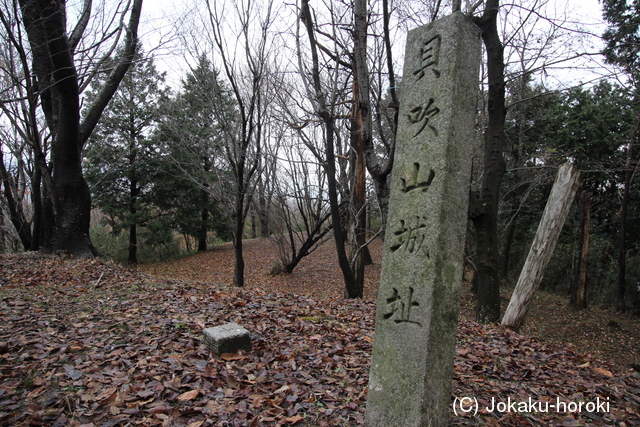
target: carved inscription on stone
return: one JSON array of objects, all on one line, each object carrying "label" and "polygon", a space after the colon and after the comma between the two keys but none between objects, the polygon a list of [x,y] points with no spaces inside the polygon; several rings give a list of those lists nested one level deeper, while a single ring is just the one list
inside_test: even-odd
[{"label": "carved inscription on stone", "polygon": [[411,31],[407,37],[402,96],[398,106],[398,123],[394,171],[392,177],[377,308],[375,337],[367,394],[366,427],[402,427],[448,426],[451,409],[451,386],[458,312],[458,295],[464,258],[464,234],[467,224],[470,182],[481,56],[481,30],[461,11]]},{"label": "carved inscription on stone", "polygon": [[[391,235],[392,240],[389,248],[393,252],[402,251],[411,254],[416,253],[423,248],[423,244],[427,236],[427,227],[426,223],[427,219],[425,216],[415,216],[411,221],[399,220],[397,226]],[[425,249],[427,257],[429,257],[429,252]]]},{"label": "carved inscription on stone", "polygon": [[429,98],[426,102],[410,109],[410,111],[407,117],[411,125],[419,125],[418,130],[414,133],[413,137],[417,136],[428,126],[433,131],[436,136],[438,136],[438,131],[434,126],[429,124],[430,119],[437,115],[440,111],[439,107],[434,106],[435,101],[433,98]]},{"label": "carved inscription on stone", "polygon": [[440,35],[436,35],[423,43],[420,49],[420,67],[412,73],[417,76],[417,80],[421,80],[425,75],[426,71],[430,69],[434,74],[436,78],[439,78],[441,74],[437,67],[439,61],[441,41],[442,40]]},{"label": "carved inscription on stone", "polygon": [[422,326],[421,323],[411,319],[411,309],[420,305],[418,302],[413,300],[414,288],[409,286],[408,291],[404,293],[398,291],[394,286],[392,296],[386,299],[386,307],[387,312],[383,316],[385,320],[391,320],[396,323],[407,323]]},{"label": "carved inscription on stone", "polygon": [[410,168],[404,170],[404,176],[401,180],[401,190],[404,194],[416,189],[420,189],[424,192],[428,190],[435,176],[435,173],[431,168],[426,176],[420,176],[420,163],[414,162]]}]

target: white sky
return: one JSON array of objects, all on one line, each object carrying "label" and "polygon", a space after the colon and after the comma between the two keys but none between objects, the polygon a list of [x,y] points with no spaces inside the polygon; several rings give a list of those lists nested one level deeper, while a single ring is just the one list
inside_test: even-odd
[{"label": "white sky", "polygon": [[[181,12],[197,3],[204,3],[204,0],[193,1],[185,0],[144,0],[140,34],[148,51],[152,45],[162,44],[158,51],[157,64],[160,69],[167,72],[167,83],[174,89],[178,89],[181,77],[188,68],[181,44],[175,37],[176,21]],[[584,29],[598,35],[602,34],[605,28],[601,15],[601,6],[598,0],[551,0],[557,10],[567,10],[568,20],[582,23]],[[545,82],[551,86],[560,85],[571,85],[580,82],[587,82],[605,74],[605,70],[595,68],[597,64],[590,62],[586,64],[576,64],[572,70],[548,70]],[[598,52],[602,47],[601,41],[593,38],[584,45],[592,52]],[[513,4],[525,3],[525,1],[518,1]],[[507,6],[506,1],[501,2]],[[562,68],[567,67],[563,63]],[[586,48],[581,45],[580,49]]]}]

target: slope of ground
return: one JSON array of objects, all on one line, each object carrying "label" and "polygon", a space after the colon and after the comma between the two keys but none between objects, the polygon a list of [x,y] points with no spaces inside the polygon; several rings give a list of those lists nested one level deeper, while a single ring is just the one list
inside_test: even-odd
[{"label": "slope of ground", "polygon": [[[640,365],[640,318],[627,314],[622,314],[596,308],[577,310],[569,307],[566,298],[544,292],[538,292],[535,297],[526,322],[521,332],[531,335],[545,341],[566,345],[580,352],[599,356],[621,369],[630,369],[631,365]],[[306,295],[316,298],[340,299],[344,295],[344,283],[336,260],[335,249],[331,241],[323,245],[309,257],[305,258],[291,275],[270,276],[271,267],[278,261],[277,253],[268,239],[245,240],[244,246],[246,290],[258,289],[265,292],[282,291]],[[202,281],[231,285],[233,274],[233,249],[229,243],[206,252],[172,262],[141,265],[139,270],[155,276]],[[375,240],[370,247],[374,264],[366,267],[365,300],[373,301],[377,296],[382,248],[381,240]],[[473,297],[467,292],[462,292],[461,319],[470,320],[474,319]],[[511,290],[502,290],[503,313],[509,299]]]},{"label": "slope of ground", "polygon": [[[281,274],[272,277],[269,273],[279,260],[276,249],[269,239],[252,239],[243,241],[243,251],[245,263],[245,286],[246,290],[259,289],[268,292],[275,290],[302,294],[319,298],[343,298],[344,290],[342,275],[337,263],[333,241],[328,241],[307,257],[303,258],[292,274]],[[202,281],[227,285],[232,285],[234,268],[233,247],[229,242],[202,253],[198,253],[190,257],[167,262],[139,265],[138,270],[154,276]],[[376,299],[377,294],[377,284],[379,280],[382,243],[377,239],[369,248],[375,264],[366,267],[365,291],[364,300]]]},{"label": "slope of ground", "polygon": [[[308,277],[271,277],[266,274],[271,266],[269,247],[258,241],[247,246],[247,289],[239,290],[215,284],[214,271],[229,271],[223,248],[164,266],[164,275],[177,270],[190,280],[158,278],[103,262],[24,254],[0,257],[0,425],[103,426],[296,426],[362,425],[365,406],[375,309],[371,294],[363,301],[341,300],[340,276],[330,257],[331,249],[314,254],[319,261],[307,260],[299,274],[315,274],[315,282]],[[479,404],[477,414],[452,413],[452,425],[639,425],[640,379],[633,371],[562,346],[498,327],[479,325],[463,316],[460,321],[453,384],[455,398],[469,397]],[[214,356],[202,344],[202,328],[236,321],[251,331],[253,346],[250,352]],[[525,401],[529,398],[543,403],[592,403],[576,413],[538,410],[488,411],[493,401]],[[375,282],[375,267],[369,270],[369,283]],[[268,269],[252,272],[259,262]],[[471,310],[465,298],[463,314]],[[163,266],[148,267],[160,272]]]}]

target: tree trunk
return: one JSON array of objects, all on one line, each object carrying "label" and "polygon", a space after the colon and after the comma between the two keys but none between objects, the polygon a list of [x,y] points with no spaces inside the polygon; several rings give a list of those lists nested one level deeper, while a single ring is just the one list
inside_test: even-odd
[{"label": "tree trunk", "polygon": [[502,254],[501,263],[501,276],[506,277],[508,273],[511,248],[516,228],[517,221],[519,214],[520,210],[516,208],[518,208],[518,200],[515,196],[512,205],[512,210],[516,212],[511,218],[505,232],[505,239]]},{"label": "tree trunk", "polygon": [[202,252],[207,251],[207,237],[208,227],[209,211],[207,207],[208,205],[208,195],[207,191],[203,190],[201,192],[202,207],[201,212],[201,220],[200,227],[198,233],[198,247],[197,251]]},{"label": "tree trunk", "polygon": [[[356,163],[355,167],[354,186],[351,193],[351,200],[350,207],[352,215],[351,221],[353,228],[350,232],[352,236],[350,247],[351,247],[351,255],[352,268],[357,293],[362,297],[364,286],[365,260],[366,228],[366,199],[364,195],[365,191],[365,171],[364,160],[362,156],[362,148],[361,144],[357,144],[355,158]],[[349,295],[345,294],[346,298]]]},{"label": "tree trunk", "polygon": [[25,216],[19,201],[14,198],[14,192],[15,186],[13,181],[6,170],[3,157],[2,149],[0,146],[0,178],[4,192],[5,198],[9,212],[10,220],[18,234],[20,240],[24,249],[27,250],[31,247],[32,241],[32,235],[30,225]]},{"label": "tree trunk", "polygon": [[31,251],[36,251],[40,249],[40,247],[42,236],[42,220],[43,210],[41,186],[42,182],[42,173],[36,162],[32,176],[31,189],[32,195],[31,193],[33,207],[32,232],[32,238],[31,245],[29,249]]},{"label": "tree trunk", "polygon": [[137,222],[136,218],[137,208],[137,198],[139,191],[137,184],[137,180],[132,175],[130,183],[130,190],[129,213],[130,220],[129,231],[129,240],[128,263],[131,264],[138,264],[137,253],[138,242],[137,239]]},{"label": "tree trunk", "polygon": [[129,243],[128,264],[138,264],[137,255],[137,206],[140,190],[138,186],[138,182],[136,169],[137,157],[137,136],[135,128],[135,118],[131,112],[129,115],[129,153],[128,158],[129,162],[128,169],[128,176],[130,185],[129,204],[129,219],[130,223],[129,230]]},{"label": "tree trunk", "polygon": [[636,123],[629,140],[625,175],[625,179],[623,187],[623,197],[621,202],[620,213],[619,243],[618,246],[618,266],[617,297],[618,301],[617,306],[619,311],[625,311],[626,275],[626,230],[627,214],[629,199],[629,191],[633,174],[632,166],[633,160],[633,146],[635,142],[640,125],[640,115],[636,117]]},{"label": "tree trunk", "polygon": [[[201,213],[201,221],[198,233],[198,252],[203,252],[207,250],[207,241],[209,214],[209,196],[208,185],[205,183],[204,187],[200,191]],[[210,159],[204,155],[202,159],[204,171],[208,173],[211,168],[211,164]]]},{"label": "tree trunk", "polygon": [[[244,208],[244,194],[241,183],[237,183],[238,186],[235,205],[235,209],[236,215],[234,233],[234,275],[233,284],[237,287],[244,287],[244,267],[245,265],[243,257],[243,242],[244,220],[242,215]],[[244,176],[243,173],[239,176]]]},{"label": "tree trunk", "polygon": [[574,198],[579,184],[580,173],[571,163],[567,162],[560,167],[528,256],[501,324],[517,331],[523,324],[534,294],[544,275],[544,272],[552,254]]},{"label": "tree trunk", "polygon": [[479,322],[497,322],[500,318],[500,296],[499,292],[500,280],[500,260],[498,240],[498,207],[502,180],[506,169],[503,153],[506,140],[504,128],[506,115],[503,46],[500,40],[497,25],[497,18],[499,7],[499,0],[488,0],[482,17],[473,21],[482,29],[482,38],[487,52],[488,96],[488,124],[485,133],[484,164],[483,178],[479,193],[470,199],[470,215],[476,229],[477,249],[477,264],[478,278],[476,315]]},{"label": "tree trunk", "polygon": [[345,297],[352,299],[362,297],[361,290],[357,285],[354,274],[349,261],[346,250],[346,238],[341,219],[340,206],[337,195],[335,158],[334,149],[334,124],[333,119],[327,113],[323,118],[326,125],[326,154],[327,158],[326,165],[328,192],[331,214],[332,224],[339,265],[343,274],[345,286]]},{"label": "tree trunk", "polygon": [[[234,277],[233,282],[234,286],[239,287],[244,287],[244,265],[243,252],[243,241],[241,231],[240,234],[234,237]],[[236,234],[238,231],[238,227],[236,227]]]},{"label": "tree trunk", "polygon": [[269,237],[269,222],[270,218],[269,212],[270,204],[267,200],[268,198],[265,192],[264,184],[259,187],[259,193],[258,195],[260,211],[259,210],[258,216],[261,227],[261,237]]},{"label": "tree trunk", "polygon": [[[365,265],[364,253],[361,249],[366,243],[366,182],[365,163],[363,151],[363,116],[359,101],[359,90],[357,70],[354,70],[353,87],[354,102],[352,111],[350,144],[352,149],[350,159],[351,159],[353,176],[350,205],[351,214],[349,220],[353,230],[349,230],[351,254],[350,254],[355,283],[358,295],[363,296]],[[366,24],[363,29],[366,31]]]},{"label": "tree trunk", "polygon": [[128,264],[138,264],[137,255],[137,226],[134,222],[134,224],[130,224],[129,231],[129,245],[128,260]]},{"label": "tree trunk", "polygon": [[345,236],[341,221],[340,207],[337,194],[335,149],[334,145],[335,131],[334,120],[327,107],[320,79],[319,64],[316,39],[315,40],[313,17],[310,11],[308,0],[301,0],[301,16],[309,38],[312,57],[312,73],[313,84],[317,99],[317,112],[325,125],[325,143],[326,161],[324,166],[327,176],[328,193],[330,205],[331,217],[338,260],[344,280],[347,298],[360,298],[352,269],[345,248]]},{"label": "tree trunk", "polygon": [[[81,153],[83,145],[95,127],[104,109],[117,89],[132,60],[137,40],[137,32],[142,0],[135,0],[132,5],[125,43],[118,63],[109,76],[99,95],[89,109],[81,127],[78,77],[73,58],[73,52],[78,40],[69,41],[66,32],[66,3],[47,0],[20,0],[20,6],[33,57],[33,68],[44,114],[52,139],[51,157],[52,161],[52,184],[48,190],[49,201],[45,202],[45,212],[53,213],[53,228],[43,233],[49,239],[42,249],[64,252],[76,257],[93,257],[96,253],[89,236],[91,201],[89,188],[82,174]],[[74,37],[81,38],[83,26],[79,26],[79,32]],[[45,221],[43,225],[51,224]]]},{"label": "tree trunk", "polygon": [[580,308],[586,308],[587,304],[586,297],[587,273],[589,247],[590,243],[590,221],[591,193],[586,191],[582,191],[580,199],[582,207],[581,211],[580,228],[579,248],[580,254],[576,277],[572,282],[570,300],[570,305]]},{"label": "tree trunk", "polygon": [[255,214],[252,214],[251,217],[251,235],[252,239],[256,239],[257,237],[257,219]]}]

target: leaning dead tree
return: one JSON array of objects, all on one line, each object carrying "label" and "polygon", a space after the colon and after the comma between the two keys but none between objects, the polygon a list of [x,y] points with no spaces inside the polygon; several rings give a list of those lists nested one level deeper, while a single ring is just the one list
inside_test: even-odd
[{"label": "leaning dead tree", "polygon": [[501,324],[517,331],[523,324],[534,294],[543,278],[546,267],[552,255],[559,236],[568,213],[571,207],[579,185],[580,171],[569,162],[565,162],[559,170],[532,245],[507,309]]}]

